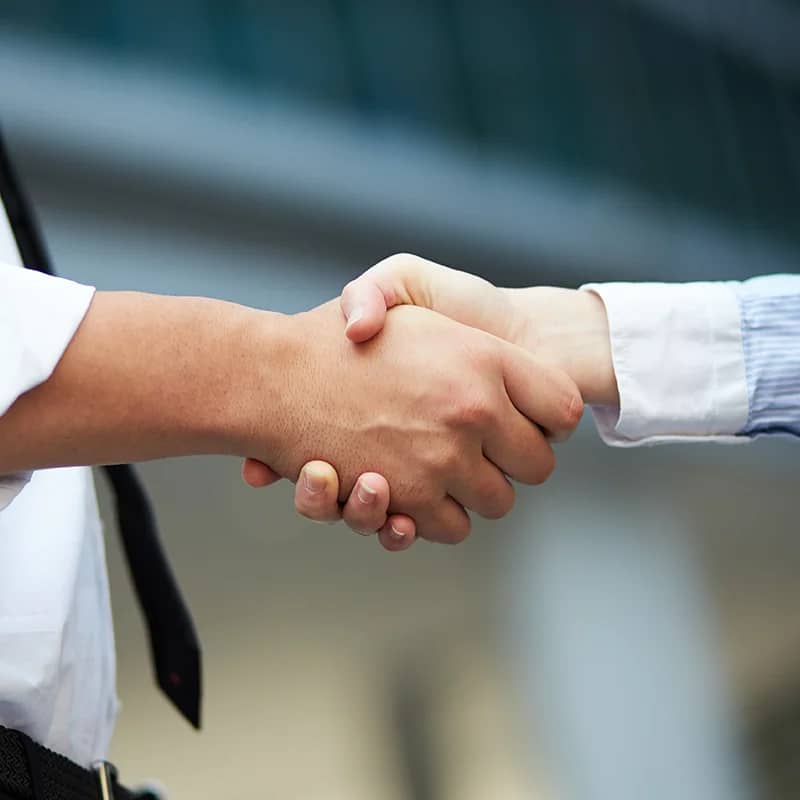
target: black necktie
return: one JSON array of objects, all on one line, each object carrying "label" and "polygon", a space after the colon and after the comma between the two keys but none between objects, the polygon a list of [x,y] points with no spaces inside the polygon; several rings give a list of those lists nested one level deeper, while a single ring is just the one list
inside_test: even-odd
[{"label": "black necktie", "polygon": [[141,483],[130,465],[123,464],[103,467],[114,490],[119,529],[133,584],[147,624],[152,657],[157,683],[192,725],[199,729],[201,684],[200,647],[191,617],[185,604],[160,543],[151,506]]},{"label": "black necktie", "polygon": [[[154,515],[144,489],[131,465],[104,466],[114,492],[119,530],[134,588],[147,625],[152,660],[158,685],[186,719],[197,729],[200,725],[201,669],[200,646],[190,614],[183,600],[159,540]],[[10,164],[0,135],[0,193],[24,266],[53,275],[48,256],[31,210],[23,195]]]}]

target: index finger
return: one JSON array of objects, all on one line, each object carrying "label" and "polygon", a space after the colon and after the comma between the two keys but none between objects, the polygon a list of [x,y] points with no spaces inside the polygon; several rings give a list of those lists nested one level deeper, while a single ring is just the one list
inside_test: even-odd
[{"label": "index finger", "polygon": [[506,390],[513,405],[526,417],[537,425],[550,440],[559,441],[568,438],[580,422],[584,408],[582,397],[574,381],[563,371],[539,360],[520,347],[503,342],[503,373]]}]

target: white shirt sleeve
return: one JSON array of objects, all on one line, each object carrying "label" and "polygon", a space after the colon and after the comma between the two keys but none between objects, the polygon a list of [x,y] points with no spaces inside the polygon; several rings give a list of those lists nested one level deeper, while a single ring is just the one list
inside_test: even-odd
[{"label": "white shirt sleeve", "polygon": [[748,395],[739,305],[734,284],[702,282],[685,284],[637,283],[589,284],[580,288],[597,293],[604,302],[608,315],[612,356],[620,397],[619,407],[596,406],[592,409],[601,438],[608,444],[621,447],[660,443],[702,441],[741,442],[747,440],[738,435],[748,419]]},{"label": "white shirt sleeve", "polygon": [[[92,287],[7,264],[0,264],[0,416],[6,413],[20,395],[45,381],[51,375],[87,311],[95,291]],[[29,474],[0,475],[0,509],[7,506],[29,479]]]}]

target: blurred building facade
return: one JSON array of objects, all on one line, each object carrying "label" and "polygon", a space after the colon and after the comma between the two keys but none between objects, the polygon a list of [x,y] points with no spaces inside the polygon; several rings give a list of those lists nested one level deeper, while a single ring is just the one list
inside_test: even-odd
[{"label": "blurred building facade", "polygon": [[[408,4],[343,0],[290,4],[270,2],[9,0],[0,5],[0,118],[35,200],[60,272],[102,287],[213,295],[290,312],[324,301],[363,268],[393,251],[415,251],[505,284],[578,284],[587,280],[723,279],[798,269],[800,259],[800,4],[786,0],[627,0],[512,3],[444,0]],[[669,624],[672,613],[703,616],[690,635],[674,634],[689,649],[702,639],[701,655],[667,665],[664,674],[698,663],[731,731],[731,749],[754,777],[760,797],[787,800],[800,793],[794,755],[800,735],[800,602],[795,452],[783,443],[758,444],[735,452],[661,451],[621,455],[602,448],[589,428],[568,448],[552,486],[521,496],[518,512],[497,531],[484,524],[458,553],[422,546],[395,561],[339,530],[319,531],[291,517],[289,491],[245,492],[231,463],[188,460],[146,466],[145,475],[159,503],[178,571],[197,610],[210,661],[208,730],[199,740],[182,730],[150,689],[143,640],[111,537],[109,541],[124,712],[114,750],[126,774],[162,774],[178,796],[251,796],[250,777],[268,794],[315,798],[599,798],[583,774],[573,782],[558,777],[563,745],[582,718],[521,711],[520,695],[567,691],[537,658],[518,657],[535,679],[515,684],[512,640],[577,658],[556,629],[586,641],[586,630],[559,623],[566,600],[556,574],[589,588],[567,595],[604,608],[563,548],[591,531],[626,553],[624,534],[641,515],[640,493],[656,508],[648,535],[678,541],[678,550],[639,549],[639,565],[674,561],[672,592],[691,584],[693,606],[659,600],[655,617]],[[641,653],[663,661],[664,652],[636,635],[620,660],[620,676]],[[607,706],[594,735],[634,722]],[[530,566],[533,595],[507,563],[509,550]],[[601,756],[573,745],[574,773]],[[574,684],[590,688],[601,671],[588,664]],[[631,572],[609,570],[609,581],[621,587]],[[532,622],[507,629],[520,614]]]}]

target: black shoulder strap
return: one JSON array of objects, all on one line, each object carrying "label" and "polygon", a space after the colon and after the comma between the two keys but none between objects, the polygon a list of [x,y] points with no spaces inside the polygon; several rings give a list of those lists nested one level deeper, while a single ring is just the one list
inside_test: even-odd
[{"label": "black shoulder strap", "polygon": [[[155,518],[145,491],[132,466],[127,464],[103,467],[114,491],[119,530],[133,584],[148,627],[151,654],[158,685],[194,727],[200,726],[201,675],[200,649],[193,622],[181,595],[159,540]],[[54,274],[33,214],[12,167],[0,133],[0,193],[24,266],[49,274]]]}]

